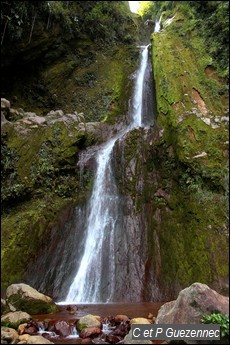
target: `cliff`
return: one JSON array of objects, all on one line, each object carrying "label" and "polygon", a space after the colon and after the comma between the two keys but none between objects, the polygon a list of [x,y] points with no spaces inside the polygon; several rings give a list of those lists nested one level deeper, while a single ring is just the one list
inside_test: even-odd
[{"label": "cliff", "polygon": [[[156,91],[157,113],[154,129],[133,130],[121,144],[117,145],[116,168],[120,189],[126,211],[126,218],[131,234],[139,225],[142,241],[142,256],[146,266],[142,271],[145,285],[142,298],[160,300],[175,297],[176,293],[193,282],[199,281],[210,285],[226,294],[228,290],[228,150],[228,93],[225,79],[218,76],[214,60],[207,51],[205,41],[190,9],[185,12],[183,6],[178,5],[171,11],[162,12],[161,32],[152,34],[152,61]],[[132,248],[141,248],[140,243],[133,241]]]},{"label": "cliff", "polygon": [[[16,40],[15,50],[11,39],[5,44],[3,55],[4,95],[10,102],[2,101],[2,182],[2,224],[3,228],[2,245],[2,284],[3,288],[14,282],[26,282],[43,292],[59,299],[64,297],[74,274],[76,265],[82,252],[81,242],[84,235],[85,206],[91,191],[95,166],[94,155],[99,145],[117,132],[128,120],[129,100],[133,90],[133,74],[139,62],[139,52],[136,45],[147,40],[148,32],[143,34],[143,24],[138,16],[132,16],[123,7],[125,2],[113,2],[112,22],[107,20],[109,7],[95,9],[95,2],[75,2],[79,10],[82,3],[87,3],[89,18],[83,12],[79,19],[84,27],[65,36],[60,20],[55,19],[49,33],[43,28],[47,26],[41,21],[35,25],[30,45]],[[156,115],[152,108],[150,116],[155,116],[153,125],[133,130],[116,143],[113,161],[114,169],[119,191],[122,226],[116,236],[117,260],[117,288],[121,293],[117,298],[134,300],[140,298],[137,294],[141,288],[141,300],[167,300],[175,297],[181,289],[197,281],[210,285],[221,293],[227,293],[228,259],[228,125],[228,95],[225,70],[207,49],[206,42],[192,11],[178,1],[175,6],[162,12],[161,32],[151,35],[151,55],[156,94]],[[119,32],[116,26],[116,15],[123,18],[119,25]],[[125,237],[127,244],[126,248],[119,246]],[[100,17],[100,31],[95,23]],[[94,32],[86,23],[98,30]],[[119,6],[123,8],[121,12],[117,13]],[[105,31],[111,25],[111,32]]]}]

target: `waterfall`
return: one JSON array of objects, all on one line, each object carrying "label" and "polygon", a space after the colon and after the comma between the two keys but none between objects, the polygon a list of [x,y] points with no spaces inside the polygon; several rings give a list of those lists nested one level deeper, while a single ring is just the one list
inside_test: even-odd
[{"label": "waterfall", "polygon": [[145,46],[141,46],[142,50],[142,55],[140,67],[137,74],[136,83],[134,93],[134,99],[133,104],[134,108],[133,115],[132,123],[132,127],[140,127],[142,123],[142,108],[143,90],[143,86],[145,71],[147,67],[148,55],[148,49],[149,45]]},{"label": "waterfall", "polygon": [[114,238],[116,235],[115,230],[118,223],[118,216],[119,200],[116,183],[113,174],[111,161],[113,148],[117,140],[118,140],[128,132],[135,128],[143,126],[142,119],[142,106],[144,77],[148,61],[148,46],[141,46],[142,53],[140,66],[137,72],[133,100],[133,114],[130,125],[124,129],[100,148],[96,156],[97,166],[92,194],[88,204],[88,214],[86,226],[86,237],[84,251],[82,258],[75,277],[70,287],[65,303],[96,303],[112,301],[113,297],[116,276],[115,275],[115,259]]},{"label": "waterfall", "polygon": [[155,25],[154,32],[158,33],[159,31],[160,33],[161,27],[161,20],[162,14],[158,20],[157,20]]}]

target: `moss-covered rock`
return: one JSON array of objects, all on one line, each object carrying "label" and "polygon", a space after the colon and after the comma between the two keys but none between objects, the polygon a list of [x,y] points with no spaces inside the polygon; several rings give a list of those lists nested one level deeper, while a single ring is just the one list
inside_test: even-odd
[{"label": "moss-covered rock", "polygon": [[20,324],[25,323],[31,320],[31,316],[26,312],[21,311],[18,311],[14,312],[10,312],[1,317],[1,325],[3,326],[10,327],[14,329],[17,329]]},{"label": "moss-covered rock", "polygon": [[147,239],[148,253],[145,259],[145,272],[143,277],[145,286],[143,294],[145,299],[161,300],[169,298],[174,298],[180,289],[196,281],[200,281],[210,285],[216,283],[215,288],[226,294],[226,281],[228,274],[228,249],[227,198],[222,188],[216,189],[209,181],[193,171],[190,165],[182,163],[175,155],[172,145],[167,145],[161,138],[157,137],[156,131],[135,130],[129,133],[116,154],[116,162],[115,169],[121,195],[126,196],[127,204],[125,203],[126,214],[131,213],[130,206],[137,217],[142,230],[141,234],[147,232]]},{"label": "moss-covered rock", "polygon": [[[146,260],[144,277],[145,285],[144,295],[146,299],[162,299],[175,298],[179,290],[196,281],[214,286],[220,293],[227,293],[228,261],[228,209],[227,205],[228,185],[228,139],[227,94],[224,80],[215,72],[213,79],[207,71],[212,63],[211,57],[205,50],[205,44],[191,18],[178,9],[170,25],[163,25],[163,31],[152,34],[152,60],[156,89],[157,113],[154,130],[136,129],[126,135],[117,147],[115,167],[120,193],[128,199],[126,213],[130,213],[130,198],[141,225],[142,232],[148,231],[148,256]],[[166,13],[163,18],[167,19]]]},{"label": "moss-covered rock", "polygon": [[26,284],[21,283],[19,284],[13,284],[9,286],[6,290],[6,299],[7,303],[12,305],[18,310],[25,311],[31,314],[36,314],[49,313],[57,311],[57,307],[50,297],[40,293],[36,290],[30,286]]},{"label": "moss-covered rock", "polygon": [[101,324],[100,317],[98,316],[93,315],[89,314],[89,315],[84,316],[79,319],[77,323],[77,327],[78,331],[82,331],[85,327],[86,328],[92,327],[101,328]]},{"label": "moss-covered rock", "polygon": [[[211,63],[211,59],[205,50],[203,40],[194,26],[183,34],[186,26],[192,25],[189,17],[183,13],[177,12],[174,16],[172,23],[164,28],[161,32],[152,34],[152,54],[158,112],[157,119],[157,124],[159,131],[159,137],[148,160],[147,167],[158,178],[157,183],[151,184],[153,191],[149,193],[152,199],[152,215],[147,216],[150,222],[149,231],[149,242],[153,260],[153,267],[159,279],[160,285],[169,293],[173,286],[176,291],[179,287],[185,287],[193,282],[198,281],[209,284],[216,282],[220,290],[225,291],[224,279],[228,276],[228,257],[227,188],[228,160],[226,148],[228,137],[227,127],[223,120],[227,111],[226,104],[226,92],[222,94],[224,84],[223,80],[216,78],[211,80],[204,71]],[[165,193],[159,193],[160,188]],[[187,38],[189,31],[189,45]]]},{"label": "moss-covered rock", "polygon": [[[129,82],[128,75],[134,71],[136,64],[136,50],[133,46],[138,37],[140,19],[130,12],[128,2],[104,2],[86,3],[71,1],[69,4],[41,2],[34,7],[32,3],[25,3],[22,7],[17,4],[13,4],[9,11],[6,4],[3,9],[3,15],[5,27],[2,54],[2,67],[4,88],[3,93],[4,97],[12,100],[14,107],[21,107],[33,110],[38,114],[43,114],[55,108],[60,108],[67,112],[72,112],[76,109],[87,113],[87,121],[101,120],[110,114],[117,113],[124,108],[124,95],[129,89],[125,84]],[[31,33],[28,27],[27,22],[34,11],[36,12],[34,25]],[[12,15],[11,25],[7,25],[7,17]]]},{"label": "moss-covered rock", "polygon": [[73,205],[86,196],[92,176],[90,172],[83,173],[80,180],[79,167],[76,167],[79,151],[96,140],[90,131],[79,129],[77,121],[67,122],[63,120],[49,125],[39,125],[35,128],[31,125],[27,124],[24,117],[24,122],[16,121],[9,126],[4,127],[2,135],[2,148],[4,155],[2,162],[2,180],[4,184],[2,191],[2,208],[3,212],[2,221],[3,234],[2,239],[2,266],[3,270],[2,283],[4,288],[13,282],[20,281],[25,273],[29,268],[29,263],[33,259],[53,227],[60,220],[59,211],[61,215],[63,210],[70,209]]}]

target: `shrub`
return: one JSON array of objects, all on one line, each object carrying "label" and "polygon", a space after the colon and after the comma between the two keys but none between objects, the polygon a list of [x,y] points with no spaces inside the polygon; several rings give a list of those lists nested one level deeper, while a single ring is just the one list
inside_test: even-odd
[{"label": "shrub", "polygon": [[201,323],[208,324],[219,324],[220,326],[220,334],[221,338],[225,338],[229,337],[229,316],[225,315],[221,313],[214,313],[210,314],[205,314],[202,316]]}]

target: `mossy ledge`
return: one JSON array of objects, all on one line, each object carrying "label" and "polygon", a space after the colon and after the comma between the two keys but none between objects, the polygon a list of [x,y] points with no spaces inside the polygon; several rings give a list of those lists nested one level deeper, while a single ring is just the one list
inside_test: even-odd
[{"label": "mossy ledge", "polygon": [[152,212],[147,214],[150,223],[149,230],[150,251],[159,283],[162,288],[162,292],[177,291],[196,281],[212,285],[222,293],[226,293],[228,272],[228,210],[227,206],[228,184],[228,115],[227,100],[228,96],[224,81],[221,77],[211,78],[206,72],[212,63],[212,59],[205,50],[205,45],[189,14],[180,13],[178,9],[175,13],[167,13],[163,16],[164,20],[173,17],[173,21],[168,25],[162,23],[162,32],[152,34],[152,59],[156,89],[157,107],[158,111],[156,125],[158,129],[158,138],[152,152],[152,161],[147,162],[147,168],[157,175],[158,182],[152,185],[149,193],[153,199],[151,207]]}]

